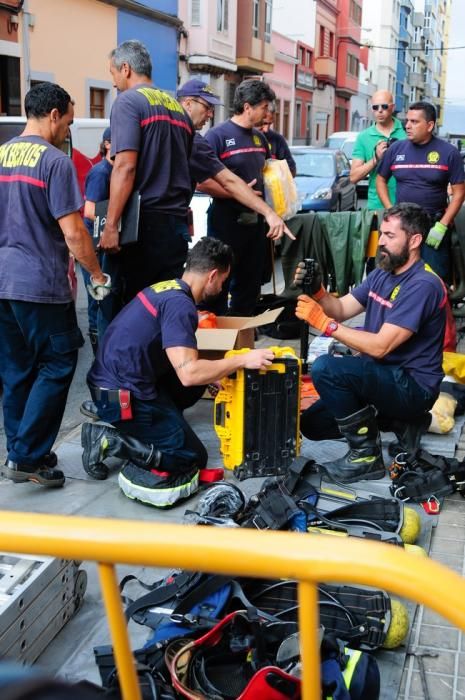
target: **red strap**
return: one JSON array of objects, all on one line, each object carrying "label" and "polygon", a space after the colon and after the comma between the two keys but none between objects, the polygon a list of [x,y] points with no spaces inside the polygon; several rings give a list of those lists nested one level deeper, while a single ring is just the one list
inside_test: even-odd
[{"label": "red strap", "polygon": [[119,400],[121,412],[121,420],[131,420],[133,416],[132,415],[132,410],[130,398],[130,391],[125,389],[119,389]]},{"label": "red strap", "polygon": [[140,292],[136,295],[142,303],[152,316],[156,317],[158,316],[158,312],[157,310],[151,303],[143,293],[144,292]]}]

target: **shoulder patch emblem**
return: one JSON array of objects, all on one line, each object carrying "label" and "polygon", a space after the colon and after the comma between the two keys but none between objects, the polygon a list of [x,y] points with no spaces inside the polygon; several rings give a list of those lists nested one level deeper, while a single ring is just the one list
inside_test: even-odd
[{"label": "shoulder patch emblem", "polygon": [[436,151],[432,151],[427,154],[427,162],[431,164],[435,164],[439,162],[440,158],[440,154]]},{"label": "shoulder patch emblem", "polygon": [[226,147],[234,146],[235,144],[235,139],[233,138],[229,138],[231,139],[226,139],[225,142]]},{"label": "shoulder patch emblem", "polygon": [[261,138],[257,135],[254,135],[253,137],[253,141],[256,146],[261,146],[262,144]]},{"label": "shoulder patch emblem", "polygon": [[160,293],[171,290],[178,290],[183,289],[179,283],[176,279],[172,279],[174,280],[169,280],[156,283],[151,285],[151,289],[156,293]]},{"label": "shoulder patch emblem", "polygon": [[394,301],[398,295],[400,291],[401,286],[399,285],[397,285],[393,290],[390,296],[390,301]]}]

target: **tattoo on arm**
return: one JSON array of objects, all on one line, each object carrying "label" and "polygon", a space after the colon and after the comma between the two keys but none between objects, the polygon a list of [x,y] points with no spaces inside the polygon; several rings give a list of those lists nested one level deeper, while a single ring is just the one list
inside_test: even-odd
[{"label": "tattoo on arm", "polygon": [[192,358],[188,359],[187,359],[182,362],[174,367],[174,368],[176,371],[181,369],[188,365],[188,364],[192,362]]}]

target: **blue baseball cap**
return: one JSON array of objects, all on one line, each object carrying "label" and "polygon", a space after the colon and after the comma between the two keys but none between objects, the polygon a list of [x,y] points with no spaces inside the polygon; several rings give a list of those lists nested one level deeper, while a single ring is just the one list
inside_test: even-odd
[{"label": "blue baseball cap", "polygon": [[198,79],[191,79],[179,88],[177,92],[177,97],[200,97],[206,102],[211,105],[218,105],[222,104],[219,97],[208,84]]},{"label": "blue baseball cap", "polygon": [[104,131],[102,137],[102,141],[107,141],[111,142],[111,131],[110,127],[106,127]]}]

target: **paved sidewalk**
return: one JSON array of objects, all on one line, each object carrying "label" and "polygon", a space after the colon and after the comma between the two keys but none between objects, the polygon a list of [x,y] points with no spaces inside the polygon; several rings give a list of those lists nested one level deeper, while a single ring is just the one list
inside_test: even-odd
[{"label": "paved sidewalk", "polygon": [[[116,470],[105,482],[97,482],[87,477],[81,465],[80,427],[64,435],[57,447],[60,464],[68,478],[64,490],[47,491],[31,484],[16,485],[0,479],[0,509],[122,518],[170,522],[181,522],[186,504],[169,511],[161,511],[143,506],[124,497],[118,488]],[[38,661],[49,673],[59,674],[74,680],[84,678],[99,681],[93,658],[92,647],[96,644],[107,643],[109,636],[103,612],[95,565],[86,565],[89,575],[88,591],[82,609],[66,626]],[[458,700],[465,697],[465,651],[462,635],[444,620],[419,607],[409,642],[420,650],[427,648],[437,653],[437,657],[424,659],[430,700]],[[446,499],[437,527],[433,531],[431,557],[464,575],[465,539],[465,503],[460,496],[455,495]],[[209,466],[222,466],[218,442],[212,427],[212,401],[202,400],[198,405],[188,411],[186,415],[205,443],[210,456]],[[408,657],[404,668],[400,694],[386,694],[382,700],[412,700],[424,698],[420,681],[418,663],[413,657]],[[134,644],[142,642],[147,634],[145,630],[134,625],[132,631]],[[249,495],[258,490],[259,480],[254,479],[241,483]],[[318,444],[304,441],[302,451],[303,455],[318,452]],[[162,571],[141,571],[137,572],[147,581],[156,580]],[[280,341],[260,338],[258,345],[289,345],[290,341]],[[462,436],[458,442],[457,457],[465,457],[465,440]],[[124,567],[118,567],[118,577],[122,578],[127,571]]]}]

